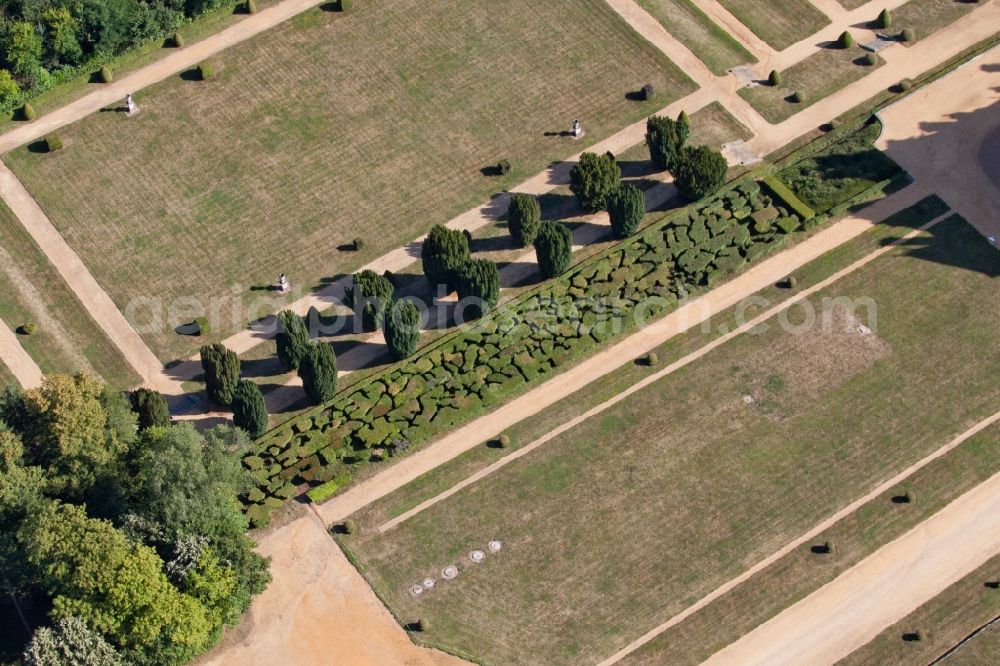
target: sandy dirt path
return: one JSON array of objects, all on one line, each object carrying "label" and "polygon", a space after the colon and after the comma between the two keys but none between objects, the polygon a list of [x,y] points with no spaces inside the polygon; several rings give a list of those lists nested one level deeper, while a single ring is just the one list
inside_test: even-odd
[{"label": "sandy dirt path", "polygon": [[27,389],[39,386],[42,382],[43,375],[39,367],[31,357],[20,344],[15,334],[7,324],[0,320],[0,357],[23,388]]},{"label": "sandy dirt path", "polygon": [[881,631],[902,619],[955,582],[965,577],[1000,551],[1000,473],[959,498],[903,536],[883,547],[820,589],[705,661],[706,666],[775,666],[787,664],[822,666],[833,664],[876,637]]},{"label": "sandy dirt path", "polygon": [[798,268],[866,231],[883,219],[923,198],[929,191],[918,185],[914,185],[868,207],[854,216],[843,219],[795,246],[750,268],[730,281],[687,303],[660,319],[487,414],[448,434],[426,447],[319,507],[320,513],[329,524],[343,519],[362,507],[380,498],[449,460],[495,436],[519,421],[536,414],[595,380],[644,354],[677,335],[728,309],[747,297],[779,281]]},{"label": "sandy dirt path", "polygon": [[885,128],[876,144],[918,179],[934,182],[937,193],[985,235],[1000,238],[1000,98],[1000,47],[994,49],[879,113]]},{"label": "sandy dirt path", "polygon": [[763,62],[776,55],[777,51],[769,45],[738,19],[716,0],[693,0],[694,4],[716,24],[723,29],[755,57],[760,61]]},{"label": "sandy dirt path", "polygon": [[350,666],[457,666],[466,662],[446,654],[416,646],[375,595],[373,591],[328,534],[316,516],[309,512],[289,524],[259,536],[257,549],[260,554],[271,558],[272,583],[255,601],[239,626],[227,632],[219,646],[196,661],[199,666],[296,666],[335,664]]}]

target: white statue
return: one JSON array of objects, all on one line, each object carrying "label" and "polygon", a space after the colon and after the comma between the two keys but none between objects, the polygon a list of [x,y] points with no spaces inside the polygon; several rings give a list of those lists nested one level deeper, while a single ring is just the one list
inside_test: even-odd
[{"label": "white statue", "polygon": [[577,118],[573,120],[571,132],[574,138],[579,138],[582,133],[582,127],[580,122]]},{"label": "white statue", "polygon": [[278,278],[278,282],[279,292],[285,293],[289,291],[290,285],[284,273],[280,273]]},{"label": "white statue", "polygon": [[125,101],[128,115],[133,115],[138,111],[138,107],[135,103],[131,94],[130,93],[126,95]]}]

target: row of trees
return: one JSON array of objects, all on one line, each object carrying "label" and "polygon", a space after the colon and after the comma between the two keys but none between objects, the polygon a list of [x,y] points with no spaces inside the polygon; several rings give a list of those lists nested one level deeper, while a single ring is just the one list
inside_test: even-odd
[{"label": "row of trees", "polygon": [[674,177],[679,192],[687,200],[696,201],[715,193],[725,182],[729,164],[721,153],[706,146],[695,147],[686,145],[690,135],[690,123],[686,114],[682,112],[676,120],[667,117],[653,116],[647,120],[646,142],[650,153],[651,160],[658,168],[669,171]]},{"label": "row of trees", "polygon": [[[39,388],[23,392],[8,390],[0,396],[0,583],[4,596],[50,609],[51,625],[37,629],[22,658],[28,666],[144,664],[167,665],[184,663],[216,643],[224,626],[234,624],[269,581],[266,561],[257,555],[245,533],[248,526],[235,497],[253,484],[240,462],[249,443],[245,433],[232,427],[218,427],[201,434],[189,425],[143,425],[126,396],[87,376],[49,375]],[[159,403],[147,395],[142,404]]]},{"label": "row of trees", "polygon": [[207,394],[212,402],[233,409],[233,423],[254,438],[261,436],[266,430],[268,423],[268,415],[262,394],[257,384],[249,379],[240,379],[241,363],[237,355],[220,343],[202,346],[200,354]]}]

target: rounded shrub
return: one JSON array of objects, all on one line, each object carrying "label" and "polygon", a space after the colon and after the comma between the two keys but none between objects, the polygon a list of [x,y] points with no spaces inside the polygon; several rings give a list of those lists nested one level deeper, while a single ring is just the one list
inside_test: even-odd
[{"label": "rounded shrub", "polygon": [[797,285],[797,280],[795,276],[789,276],[786,280],[786,287],[789,289],[794,289]]},{"label": "rounded shrub", "polygon": [[113,80],[113,72],[107,65],[102,66],[99,72],[99,77],[103,83],[111,83]]},{"label": "rounded shrub", "polygon": [[247,0],[245,4],[245,10],[247,14],[256,14],[258,10],[257,5],[255,0]]},{"label": "rounded shrub", "polygon": [[642,87],[639,92],[639,98],[644,101],[648,101],[653,99],[655,95],[653,85],[648,83]]},{"label": "rounded shrub", "polygon": [[898,87],[901,92],[909,91],[913,86],[912,80],[908,79],[904,79],[898,83]]},{"label": "rounded shrub", "polygon": [[174,32],[171,39],[172,43],[175,48],[182,48],[185,44],[183,36],[180,32]]},{"label": "rounded shrub", "polygon": [[682,113],[676,120],[665,116],[652,116],[647,119],[645,140],[650,154],[650,159],[657,168],[672,171],[676,168],[678,159],[683,148],[690,135],[690,127],[686,114]]},{"label": "rounded shrub", "polygon": [[206,81],[214,77],[215,74],[213,65],[210,63],[201,63],[197,68],[200,80]]},{"label": "rounded shrub", "polygon": [[357,252],[362,250],[365,246],[363,239],[354,239],[352,242],[353,251]]},{"label": "rounded shrub", "polygon": [[499,271],[495,262],[488,259],[469,259],[458,272],[456,290],[460,301],[464,306],[464,312],[467,320],[479,318],[491,310],[498,304],[500,295],[500,280]]},{"label": "rounded shrub", "polygon": [[170,422],[169,408],[166,399],[157,391],[145,388],[139,388],[130,395],[133,410],[137,415],[137,421],[140,431],[155,426],[168,426]]},{"label": "rounded shrub", "polygon": [[455,290],[457,281],[457,272],[470,257],[468,238],[460,231],[447,228],[441,225],[435,225],[422,243],[421,254],[423,272],[432,286],[445,285],[448,290]]},{"label": "rounded shrub", "polygon": [[573,238],[571,230],[561,223],[550,221],[543,221],[540,226],[539,232],[534,242],[537,261],[542,274],[546,277],[554,277],[560,275],[568,268],[572,258],[572,248]]},{"label": "rounded shrub", "polygon": [[646,355],[645,360],[645,364],[650,367],[656,366],[659,362],[659,358],[657,352],[651,352]]},{"label": "rounded shrub", "polygon": [[845,49],[853,47],[855,45],[855,41],[853,35],[848,31],[844,31],[840,36],[837,43],[840,48]]},{"label": "rounded shrub", "polygon": [[696,201],[715,193],[725,182],[728,171],[728,162],[721,153],[707,146],[692,147],[688,146],[682,152],[675,174],[677,188],[682,197],[690,201]]},{"label": "rounded shrub", "polygon": [[928,637],[926,631],[919,629],[913,633],[913,637],[915,641],[925,641]]},{"label": "rounded shrub", "polygon": [[22,108],[21,112],[22,118],[26,121],[33,121],[36,117],[36,112],[33,107],[29,103],[25,103]]},{"label": "rounded shrub", "polygon": [[63,143],[57,134],[51,134],[44,137],[44,141],[46,146],[47,152],[54,152],[63,149]]},{"label": "rounded shrub", "polygon": [[782,77],[781,72],[775,69],[771,71],[769,75],[768,80],[769,85],[773,86],[777,86],[781,85],[782,81]]},{"label": "rounded shrub", "polygon": [[512,239],[517,246],[524,247],[531,245],[537,236],[541,219],[541,209],[538,201],[533,195],[519,192],[512,195],[508,211],[508,228]]},{"label": "rounded shrub", "polygon": [[430,626],[428,621],[424,618],[420,618],[414,625],[415,630],[421,632],[425,632],[429,630]]},{"label": "rounded shrub", "polygon": [[790,99],[793,103],[800,104],[806,102],[806,95],[800,91],[795,91],[790,97]]},{"label": "rounded shrub", "polygon": [[343,524],[343,532],[346,534],[352,535],[357,533],[357,526],[354,520],[350,519],[346,519]]},{"label": "rounded shrub", "polygon": [[901,31],[900,36],[900,41],[907,42],[912,42],[916,41],[916,36],[914,30],[911,28],[906,28]]},{"label": "rounded shrub", "polygon": [[512,165],[508,159],[501,159],[496,166],[496,172],[500,175],[506,175],[510,173],[512,169]]},{"label": "rounded shrub", "polygon": [[508,448],[511,442],[509,435],[505,434],[501,434],[497,439],[497,443],[500,448]]},{"label": "rounded shrub", "polygon": [[280,311],[277,317],[277,331],[275,336],[276,354],[287,369],[297,370],[303,358],[309,353],[311,346],[311,339],[306,323],[301,316],[290,310]]},{"label": "rounded shrub", "polygon": [[621,170],[615,159],[607,154],[601,155],[585,151],[570,172],[570,188],[576,197],[579,204],[584,211],[592,213],[604,210],[609,193],[618,187],[621,177]]},{"label": "rounded shrub", "polygon": [[338,8],[340,12],[345,12],[350,10],[352,6],[352,0],[339,0]]},{"label": "rounded shrub", "polygon": [[878,65],[879,61],[877,54],[870,52],[865,55],[863,61],[865,66],[874,66]]},{"label": "rounded shrub", "polygon": [[910,490],[904,493],[903,497],[906,503],[911,504],[916,501],[916,494],[914,491]]},{"label": "rounded shrub", "polygon": [[28,336],[32,335],[37,332],[38,328],[36,324],[32,322],[28,322],[20,326],[17,331],[23,335]]},{"label": "rounded shrub", "polygon": [[384,275],[380,275],[370,269],[365,269],[353,275],[353,287],[347,291],[345,299],[346,304],[353,309],[356,315],[360,317],[363,329],[367,331],[375,331],[383,326],[385,312],[392,302],[394,288],[391,282]]},{"label": "rounded shrub", "polygon": [[882,10],[875,22],[876,27],[882,29],[887,29],[891,27],[892,23],[892,16],[890,10],[886,8]]},{"label": "rounded shrub", "polygon": [[834,542],[830,541],[825,541],[822,547],[824,553],[830,554],[835,552],[835,546]]}]

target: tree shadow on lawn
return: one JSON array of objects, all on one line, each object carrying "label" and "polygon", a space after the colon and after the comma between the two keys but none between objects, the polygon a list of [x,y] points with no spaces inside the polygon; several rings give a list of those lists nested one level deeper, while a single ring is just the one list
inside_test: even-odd
[{"label": "tree shadow on lawn", "polygon": [[277,375],[284,374],[286,370],[282,362],[275,355],[264,359],[241,360],[240,373],[242,377],[250,378],[271,377]]},{"label": "tree shadow on lawn", "polygon": [[[913,257],[982,274],[990,278],[1000,277],[1000,253],[969,224],[956,214],[940,222],[926,232],[930,236],[918,236],[902,242],[900,246],[907,257]],[[882,245],[889,245],[898,239],[887,238],[882,240]]]},{"label": "tree shadow on lawn", "polygon": [[548,192],[537,197],[541,210],[541,218],[545,220],[560,220],[579,215],[581,211],[574,195],[555,192]]}]

